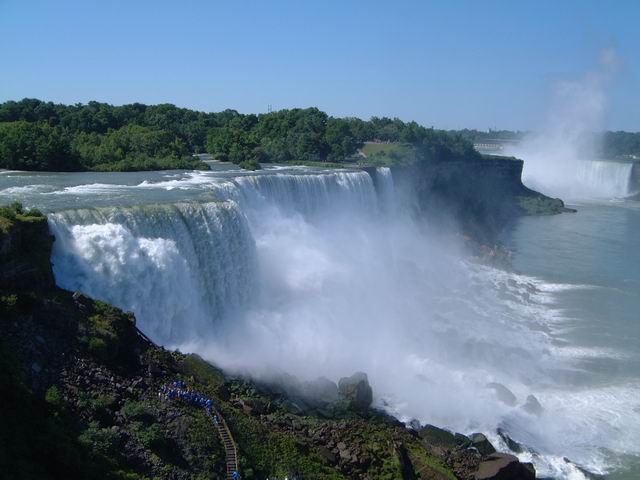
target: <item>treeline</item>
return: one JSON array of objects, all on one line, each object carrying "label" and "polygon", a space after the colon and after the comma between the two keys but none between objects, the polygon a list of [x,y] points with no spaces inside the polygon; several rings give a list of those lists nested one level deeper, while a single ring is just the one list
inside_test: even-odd
[{"label": "treeline", "polygon": [[148,106],[140,104],[117,106],[92,101],[87,104],[64,105],[32,99],[25,99],[17,102],[11,100],[0,105],[0,168],[27,170],[69,171],[86,170],[154,170],[168,168],[207,168],[201,161],[192,157],[192,153],[204,152],[207,133],[216,124],[213,115],[167,105]]},{"label": "treeline", "polygon": [[373,140],[413,146],[412,154],[400,156],[391,154],[387,159],[393,161],[441,161],[474,159],[479,158],[471,144],[458,135],[423,127],[415,122],[404,122],[398,119],[372,117],[368,122],[357,118],[334,118],[315,108],[285,110],[264,114],[237,115],[226,125],[212,129],[208,136],[207,151],[219,159],[235,162],[316,162],[321,161],[340,162],[354,158],[364,143]]},{"label": "treeline", "polygon": [[604,133],[603,144],[603,154],[608,157],[626,157],[631,156],[640,157],[640,132],[609,131]]},{"label": "treeline", "polygon": [[96,102],[86,104],[64,105],[32,99],[0,103],[0,168],[34,170],[72,171],[79,170],[145,170],[169,168],[197,168],[203,166],[192,154],[207,152],[219,159],[237,163],[247,168],[258,168],[261,162],[340,162],[354,158],[364,142],[375,140],[409,145],[412,149],[399,149],[381,160],[390,162],[467,160],[479,158],[469,142],[460,134],[426,128],[414,122],[404,122],[398,119],[375,117],[367,121],[355,118],[334,118],[315,108],[283,110],[264,114],[241,114],[233,110],[211,113],[198,112],[168,104],[149,106],[137,103],[119,106]]}]

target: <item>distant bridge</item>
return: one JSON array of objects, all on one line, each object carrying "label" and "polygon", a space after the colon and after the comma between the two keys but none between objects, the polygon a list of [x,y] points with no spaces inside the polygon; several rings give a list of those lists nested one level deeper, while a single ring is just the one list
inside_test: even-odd
[{"label": "distant bridge", "polygon": [[480,142],[473,143],[473,147],[478,151],[493,152],[502,152],[505,148],[516,145],[520,141],[516,139],[488,139]]}]

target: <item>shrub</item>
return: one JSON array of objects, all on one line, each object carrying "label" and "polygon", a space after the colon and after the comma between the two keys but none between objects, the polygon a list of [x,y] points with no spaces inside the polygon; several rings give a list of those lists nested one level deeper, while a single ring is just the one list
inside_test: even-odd
[{"label": "shrub", "polygon": [[155,451],[162,450],[168,442],[159,426],[155,424],[148,426],[143,425],[141,422],[135,422],[133,427],[136,437],[140,442],[143,445],[147,448]]},{"label": "shrub", "polygon": [[239,163],[239,166],[243,169],[253,171],[262,169],[261,168],[260,164],[257,160],[253,159],[249,159],[251,160],[246,160]]},{"label": "shrub", "polygon": [[45,396],[45,401],[54,407],[59,408],[63,405],[64,401],[61,393],[59,389],[55,384],[46,391]]},{"label": "shrub", "polygon": [[124,405],[121,411],[125,417],[133,419],[138,418],[144,417],[144,416],[148,415],[148,411],[146,407],[142,403],[133,401],[127,401]]},{"label": "shrub", "polygon": [[107,343],[102,338],[94,337],[90,337],[88,343],[88,348],[90,353],[102,359],[106,359],[108,355],[107,354],[108,350]]},{"label": "shrub", "polygon": [[119,442],[119,435],[110,429],[106,428],[99,428],[98,422],[91,422],[89,426],[78,438],[79,442],[84,445],[89,447],[97,453],[104,455],[112,455],[116,453]]}]

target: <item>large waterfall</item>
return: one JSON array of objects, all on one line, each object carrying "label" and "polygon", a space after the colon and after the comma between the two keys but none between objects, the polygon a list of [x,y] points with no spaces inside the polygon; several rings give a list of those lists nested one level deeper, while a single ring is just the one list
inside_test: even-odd
[{"label": "large waterfall", "polygon": [[50,225],[55,238],[53,261],[57,282],[64,288],[82,291],[94,297],[135,312],[144,331],[154,338],[166,344],[175,343],[209,331],[219,319],[241,306],[252,294],[256,277],[256,262],[255,243],[250,234],[246,219],[234,202],[220,202],[114,208],[109,207],[94,209],[64,211],[50,216]]},{"label": "large waterfall", "polygon": [[579,183],[597,195],[603,197],[624,197],[632,193],[632,178],[633,164],[607,161],[585,161],[580,163],[577,173],[577,179]]},{"label": "large waterfall", "polygon": [[[570,404],[571,415],[564,406],[563,377],[573,366],[553,336],[563,329],[561,312],[554,309],[551,295],[559,286],[468,262],[457,236],[432,232],[429,225],[417,224],[399,209],[391,171],[382,167],[372,174],[361,171],[303,171],[216,174],[192,173],[156,182],[131,180],[128,184],[90,184],[62,188],[50,194],[52,201],[70,197],[82,202],[101,195],[100,206],[111,192],[118,192],[129,206],[62,209],[49,216],[55,240],[52,260],[57,281],[64,288],[81,291],[134,312],[144,333],[164,345],[198,353],[224,367],[262,374],[284,371],[308,378],[323,375],[334,379],[360,369],[368,373],[380,405],[404,419],[415,418],[466,432],[481,430],[491,433],[498,426],[537,450],[536,464],[547,474],[567,473],[561,454],[588,465],[594,458],[597,430],[587,431],[584,422],[595,415],[591,406]],[[535,395],[543,405],[561,405],[539,418],[523,407],[529,395]],[[507,389],[514,394],[506,404],[497,393]],[[164,196],[172,200],[166,203],[143,204]]]}]

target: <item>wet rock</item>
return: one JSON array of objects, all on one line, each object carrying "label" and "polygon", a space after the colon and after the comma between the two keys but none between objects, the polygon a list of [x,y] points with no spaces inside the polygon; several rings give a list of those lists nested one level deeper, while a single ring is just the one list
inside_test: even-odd
[{"label": "wet rock", "polygon": [[337,459],[334,453],[330,450],[324,446],[320,446],[318,449],[318,453],[320,457],[324,460],[330,465],[334,465],[337,463]]},{"label": "wet rock", "polygon": [[515,456],[507,454],[494,453],[481,462],[474,476],[474,480],[535,480],[535,470],[532,464],[528,463],[521,463]]},{"label": "wet rock", "polygon": [[454,434],[447,430],[431,425],[426,425],[419,429],[418,432],[419,436],[427,443],[431,446],[442,449],[450,449],[455,448],[458,444]]},{"label": "wet rock", "polygon": [[517,397],[505,386],[496,382],[488,383],[487,387],[491,388],[495,393],[498,400],[505,404],[509,406],[515,406],[517,403]]},{"label": "wet rock", "polygon": [[406,448],[402,445],[396,446],[396,452],[400,465],[401,474],[403,480],[412,480],[416,478],[415,470],[408,453]]},{"label": "wet rock", "polygon": [[338,391],[338,387],[336,383],[324,377],[320,377],[314,380],[304,383],[302,389],[305,396],[310,397],[317,401],[324,402],[332,402],[338,399],[339,396]]},{"label": "wet rock", "polygon": [[584,468],[568,459],[567,457],[563,457],[563,460],[567,463],[572,465],[578,470],[585,476],[587,480],[604,480],[607,478],[603,475],[593,473]]},{"label": "wet rock", "polygon": [[339,394],[350,402],[352,406],[361,409],[365,409],[369,408],[372,402],[372,390],[369,384],[366,373],[358,372],[350,377],[344,377],[339,380],[338,387]]},{"label": "wet rock", "polygon": [[470,438],[471,442],[471,446],[477,449],[480,454],[485,455],[490,455],[496,452],[495,448],[493,446],[484,434],[480,433],[473,433]]},{"label": "wet rock", "polygon": [[514,440],[503,430],[499,428],[497,432],[501,439],[503,440],[510,450],[516,453],[523,453],[523,448],[521,444]]},{"label": "wet rock", "polygon": [[534,395],[529,395],[526,400],[525,404],[523,405],[523,409],[527,412],[533,415],[539,416],[543,413],[543,408],[542,406]]},{"label": "wet rock", "polygon": [[217,391],[218,395],[221,399],[225,401],[229,400],[231,396],[230,393],[228,386],[224,384],[223,384],[218,387]]},{"label": "wet rock", "polygon": [[472,446],[472,440],[468,437],[467,436],[460,433],[455,433],[454,436],[454,440],[459,448],[467,448],[471,446]]}]

